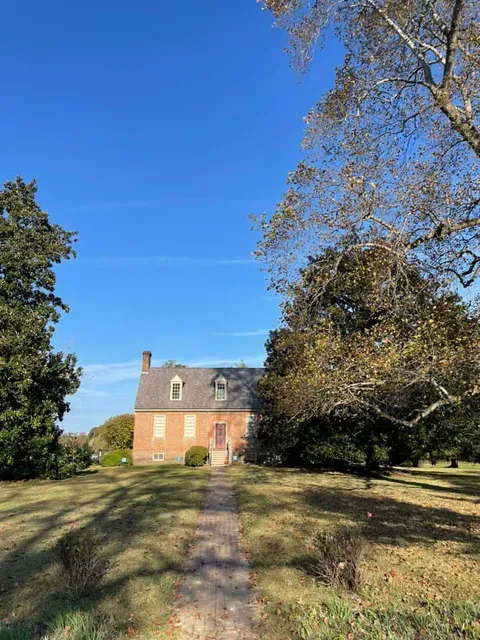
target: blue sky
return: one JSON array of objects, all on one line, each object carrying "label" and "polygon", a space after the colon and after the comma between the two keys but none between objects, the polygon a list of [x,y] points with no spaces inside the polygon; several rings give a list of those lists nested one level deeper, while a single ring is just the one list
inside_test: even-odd
[{"label": "blue sky", "polygon": [[273,211],[284,190],[285,178],[301,156],[302,117],[331,83],[341,54],[336,46],[321,53],[312,72],[302,80],[290,69],[282,31],[271,28],[271,16],[253,0],[195,2],[86,0],[80,3],[27,1],[5,4],[1,10],[4,27],[0,48],[2,60],[2,149],[0,167],[2,182],[18,174],[39,180],[38,200],[55,222],[79,232],[78,258],[58,269],[58,292],[72,308],[56,328],[55,348],[75,352],[84,370],[83,382],[64,425],[67,430],[86,431],[113,414],[132,410],[142,350],[151,349],[156,365],[169,358],[200,367],[243,360],[254,367],[263,363],[265,337],[278,320],[278,301],[268,290],[265,276],[250,255],[256,245],[248,214]]}]

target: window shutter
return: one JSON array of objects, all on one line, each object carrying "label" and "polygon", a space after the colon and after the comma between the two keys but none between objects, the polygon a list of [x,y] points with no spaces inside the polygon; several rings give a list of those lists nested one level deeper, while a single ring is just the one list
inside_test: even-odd
[{"label": "window shutter", "polygon": [[165,415],[155,415],[154,418],[154,437],[157,438],[164,438],[165,436]]},{"label": "window shutter", "polygon": [[184,419],[184,438],[194,438],[196,435],[196,415],[186,415]]}]

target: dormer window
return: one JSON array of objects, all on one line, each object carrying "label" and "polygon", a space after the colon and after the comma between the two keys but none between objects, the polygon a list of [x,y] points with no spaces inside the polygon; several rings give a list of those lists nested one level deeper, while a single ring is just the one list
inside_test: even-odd
[{"label": "dormer window", "polygon": [[177,374],[171,381],[170,398],[172,400],[182,400],[182,392],[183,382]]},{"label": "dormer window", "polygon": [[219,377],[215,382],[215,399],[218,401],[223,401],[227,399],[227,380],[223,377]]}]

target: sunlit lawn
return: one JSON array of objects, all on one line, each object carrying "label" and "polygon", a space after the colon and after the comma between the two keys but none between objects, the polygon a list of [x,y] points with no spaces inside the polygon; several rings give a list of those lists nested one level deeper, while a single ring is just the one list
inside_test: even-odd
[{"label": "sunlit lawn", "polygon": [[[335,473],[313,473],[292,469],[276,469],[237,465],[229,471],[235,485],[244,533],[256,573],[256,582],[269,610],[267,637],[286,638],[294,636],[295,628],[289,621],[292,611],[334,601],[347,603],[353,610],[402,610],[413,613],[429,604],[477,602],[480,598],[480,467],[454,470],[431,467],[395,472],[386,479],[369,479]],[[316,583],[309,573],[312,533],[317,530],[332,529],[341,524],[362,527],[366,549],[362,567],[365,580],[359,594],[336,591]],[[464,637],[480,637],[480,622],[473,621],[478,633]],[[328,620],[323,633],[311,637],[328,638]],[[357,634],[353,625],[350,638],[365,637]],[[396,634],[383,637],[394,638]]]},{"label": "sunlit lawn", "polygon": [[[37,481],[0,484],[0,631],[13,625],[22,628],[34,628],[36,638],[47,622],[58,614],[73,608],[111,615],[119,634],[126,632],[137,637],[162,636],[172,607],[174,587],[181,574],[187,549],[193,534],[209,476],[208,469],[192,469],[174,465],[101,470],[95,473],[64,481]],[[87,600],[74,604],[65,599],[58,581],[58,568],[53,547],[60,536],[72,528],[85,527],[90,531],[99,533],[104,539],[104,551],[111,565],[98,590]]]}]

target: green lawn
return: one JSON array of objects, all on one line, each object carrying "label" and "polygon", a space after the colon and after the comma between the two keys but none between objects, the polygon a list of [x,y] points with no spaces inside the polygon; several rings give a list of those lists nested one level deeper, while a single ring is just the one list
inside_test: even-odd
[{"label": "green lawn", "polygon": [[[37,481],[10,483],[0,483],[0,640],[15,637],[11,627],[30,630],[17,638],[37,638],[52,619],[73,609],[88,612],[99,619],[106,617],[116,629],[114,637],[133,636],[140,638],[160,637],[167,632],[167,622],[171,611],[175,584],[181,575],[187,549],[193,535],[209,477],[209,470],[170,465],[158,466],[102,469],[84,476],[62,481]],[[99,533],[104,539],[104,550],[110,566],[99,588],[88,598],[74,605],[64,596],[58,582],[58,568],[53,547],[62,534],[77,526]],[[81,640],[103,640],[104,636],[85,633]]]},{"label": "green lawn", "polygon": [[[369,479],[335,473],[315,473],[292,469],[274,469],[238,464],[230,469],[230,476],[235,486],[243,530],[255,570],[254,579],[267,606],[268,617],[266,637],[278,639],[301,637],[305,639],[410,638],[480,638],[480,467],[454,470],[433,467],[396,471],[386,479]],[[358,594],[337,590],[317,583],[309,572],[312,536],[315,531],[332,529],[341,524],[360,527],[365,544],[365,554],[362,563],[364,582]]]}]

